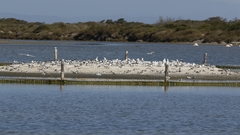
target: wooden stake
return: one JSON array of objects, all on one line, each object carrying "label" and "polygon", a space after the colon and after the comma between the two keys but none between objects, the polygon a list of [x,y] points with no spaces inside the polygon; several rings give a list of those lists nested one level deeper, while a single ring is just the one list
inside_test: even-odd
[{"label": "wooden stake", "polygon": [[61,64],[61,80],[64,80],[64,59],[62,59]]},{"label": "wooden stake", "polygon": [[57,47],[55,47],[54,50],[54,61],[57,61]]},{"label": "wooden stake", "polygon": [[207,53],[204,54],[204,59],[203,64],[206,65],[207,57]]},{"label": "wooden stake", "polygon": [[165,80],[163,81],[168,82],[169,80],[169,67],[168,63],[165,63]]},{"label": "wooden stake", "polygon": [[126,51],[125,56],[125,60],[129,59],[128,58],[128,51]]}]

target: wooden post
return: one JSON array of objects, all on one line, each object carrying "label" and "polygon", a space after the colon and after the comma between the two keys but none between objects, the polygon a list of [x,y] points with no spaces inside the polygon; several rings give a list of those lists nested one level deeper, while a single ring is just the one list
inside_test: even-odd
[{"label": "wooden post", "polygon": [[207,53],[204,54],[204,59],[203,64],[206,65],[207,57]]},{"label": "wooden post", "polygon": [[128,51],[126,51],[125,56],[125,60],[129,59],[128,58]]},{"label": "wooden post", "polygon": [[55,47],[54,50],[54,61],[57,61],[57,47]]},{"label": "wooden post", "polygon": [[163,81],[168,82],[169,80],[169,67],[168,63],[165,63],[165,80]]},{"label": "wooden post", "polygon": [[61,64],[61,80],[64,80],[64,59],[62,59]]}]

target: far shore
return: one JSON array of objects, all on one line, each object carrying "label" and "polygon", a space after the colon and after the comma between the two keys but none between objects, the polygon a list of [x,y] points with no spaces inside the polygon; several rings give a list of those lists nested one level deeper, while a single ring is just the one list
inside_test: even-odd
[{"label": "far shore", "polygon": [[[64,44],[64,42],[100,42],[105,43],[103,42],[110,43],[112,42],[110,41],[86,41],[70,40],[29,40],[13,39],[0,39],[0,45],[3,44],[20,44],[18,45],[26,44],[30,45],[43,44],[54,44],[59,43]],[[215,42],[211,43],[202,43],[198,41],[194,42],[177,42],[179,43],[171,42],[118,42],[121,43],[136,43],[145,44],[143,43],[152,44],[185,44],[194,45],[192,44],[196,43],[204,45],[225,45],[228,43],[219,43]]]}]

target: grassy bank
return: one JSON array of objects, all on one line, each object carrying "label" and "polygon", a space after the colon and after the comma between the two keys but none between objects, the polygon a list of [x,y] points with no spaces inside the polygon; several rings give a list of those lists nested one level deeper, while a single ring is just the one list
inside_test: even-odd
[{"label": "grassy bank", "polygon": [[221,65],[223,66],[219,65],[216,65],[217,68],[228,69],[240,69],[240,66],[236,66],[226,65]]},{"label": "grassy bank", "polygon": [[1,63],[0,61],[0,66],[5,66],[13,64],[11,63],[3,63],[5,62]]}]

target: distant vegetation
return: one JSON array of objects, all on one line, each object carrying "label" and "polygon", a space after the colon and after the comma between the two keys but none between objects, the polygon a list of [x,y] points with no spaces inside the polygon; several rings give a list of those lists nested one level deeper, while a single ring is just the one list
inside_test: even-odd
[{"label": "distant vegetation", "polygon": [[68,23],[58,22],[50,24],[47,24],[39,22],[29,22],[12,18],[4,18],[0,19],[0,39],[17,39],[40,40],[67,40],[90,41],[105,41],[138,42],[168,42],[172,43],[177,42],[191,42],[214,43],[221,43],[240,42],[240,20],[236,18],[232,20],[228,21],[226,19],[219,17],[212,17],[205,20],[200,21],[194,20],[185,20],[169,18],[168,17],[164,18],[160,16],[158,21],[154,24],[146,24],[138,22],[127,22],[123,17],[115,21],[111,20],[103,20],[99,22],[88,22]]}]

